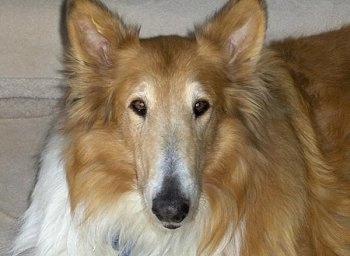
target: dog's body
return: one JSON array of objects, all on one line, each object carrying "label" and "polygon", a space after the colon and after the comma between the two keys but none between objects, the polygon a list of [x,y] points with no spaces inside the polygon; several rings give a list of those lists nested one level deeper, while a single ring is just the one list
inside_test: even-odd
[{"label": "dog's body", "polygon": [[263,2],[256,0],[231,1],[207,23],[197,29],[194,38],[171,36],[139,40],[136,28],[126,26],[100,4],[87,0],[75,0],[68,3],[67,25],[70,45],[67,55],[67,70],[68,86],[64,110],[43,153],[41,168],[30,206],[24,217],[24,222],[13,249],[14,256],[29,250],[35,255],[248,255],[350,255],[350,28],[311,37],[274,43],[263,50],[265,19]]}]

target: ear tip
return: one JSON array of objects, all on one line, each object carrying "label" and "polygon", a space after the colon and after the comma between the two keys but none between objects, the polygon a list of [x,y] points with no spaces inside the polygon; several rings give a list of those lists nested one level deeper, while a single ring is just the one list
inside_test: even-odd
[{"label": "ear tip", "polygon": [[68,13],[77,8],[85,9],[88,8],[96,8],[96,7],[106,12],[109,12],[109,10],[101,1],[97,0],[66,0],[65,6]]},{"label": "ear tip", "polygon": [[247,14],[252,17],[256,18],[256,21],[263,25],[265,30],[267,26],[267,6],[265,0],[229,0],[222,8],[217,10],[214,14],[206,19],[204,23],[199,23],[194,26],[195,35],[202,35],[207,33],[211,28],[215,20],[221,20],[221,18],[226,16],[228,21],[228,20],[232,21],[237,20],[237,16],[231,15],[233,12],[239,16],[244,14],[247,18]]},{"label": "ear tip", "polygon": [[259,3],[261,7],[266,20],[267,20],[268,12],[267,4],[265,0],[258,0],[258,4]]},{"label": "ear tip", "polygon": [[260,5],[261,5],[263,9],[267,9],[266,8],[267,5],[265,0],[257,0]]},{"label": "ear tip", "polygon": [[88,0],[66,0],[65,3],[66,1],[66,6],[68,9],[72,9],[73,8],[78,4],[84,2],[91,2]]},{"label": "ear tip", "polygon": [[67,19],[71,13],[76,9],[78,4],[80,4],[80,2],[84,2],[85,1],[75,0],[66,0],[65,7],[67,15],[66,14]]}]

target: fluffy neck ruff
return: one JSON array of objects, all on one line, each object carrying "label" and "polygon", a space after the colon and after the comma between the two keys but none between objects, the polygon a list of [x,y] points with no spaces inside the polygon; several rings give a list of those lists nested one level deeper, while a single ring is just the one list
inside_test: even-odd
[{"label": "fluffy neck ruff", "polygon": [[[84,244],[80,245],[86,250],[89,246],[93,250],[95,254],[113,255],[112,253],[122,256],[145,255],[153,256],[158,255],[198,255],[198,250],[201,246],[201,243],[207,233],[204,229],[209,219],[210,214],[204,203],[202,203],[194,220],[185,224],[181,227],[175,230],[168,230],[153,222],[150,217],[146,213],[138,193],[130,192],[119,199],[123,203],[117,203],[114,208],[104,209],[83,221],[79,221],[83,215],[81,204],[75,216],[79,233],[83,236],[80,240]],[[200,255],[221,255],[227,251],[232,255],[238,255],[242,237],[243,225],[240,225],[234,232],[234,228],[228,227],[225,235],[220,243],[214,251],[203,251]]]}]

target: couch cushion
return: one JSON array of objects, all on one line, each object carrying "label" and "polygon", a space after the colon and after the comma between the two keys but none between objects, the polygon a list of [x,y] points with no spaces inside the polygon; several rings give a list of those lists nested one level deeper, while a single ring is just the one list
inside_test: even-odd
[{"label": "couch cushion", "polygon": [[34,182],[37,164],[38,160],[38,156],[48,129],[50,121],[50,116],[43,116],[45,117],[12,119],[0,119],[0,136],[1,140],[0,153],[0,255],[5,255],[5,249],[13,239],[16,227],[16,220],[24,211],[28,204],[28,198]]}]

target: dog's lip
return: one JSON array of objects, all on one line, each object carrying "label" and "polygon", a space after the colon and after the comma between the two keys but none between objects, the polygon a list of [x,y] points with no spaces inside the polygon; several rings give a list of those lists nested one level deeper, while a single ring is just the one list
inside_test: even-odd
[{"label": "dog's lip", "polygon": [[182,226],[180,224],[168,223],[162,223],[165,228],[173,230],[176,229],[180,228]]},{"label": "dog's lip", "polygon": [[178,223],[177,222],[173,222],[159,221],[157,218],[157,222],[164,228],[168,230],[173,230],[177,229],[181,227],[188,221],[188,217],[187,216],[184,220]]}]

